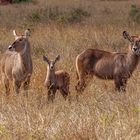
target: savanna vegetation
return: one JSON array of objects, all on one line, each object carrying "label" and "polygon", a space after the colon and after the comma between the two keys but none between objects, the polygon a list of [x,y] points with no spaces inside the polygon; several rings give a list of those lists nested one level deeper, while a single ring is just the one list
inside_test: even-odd
[{"label": "savanna vegetation", "polygon": [[[12,34],[12,30],[15,29],[18,33],[22,33],[25,29],[30,28],[31,30],[31,34],[30,39],[32,51],[33,65],[34,68],[28,98],[25,97],[22,89],[19,95],[11,94],[9,98],[5,96],[3,84],[0,84],[0,139],[3,140],[81,140],[136,140],[140,139],[140,67],[139,65],[128,82],[126,93],[119,93],[114,90],[114,85],[113,81],[103,80],[94,77],[90,82],[88,86],[80,97],[78,101],[76,99],[76,95],[75,86],[77,81],[76,79],[75,58],[80,52],[88,48],[96,48],[114,52],[126,52],[128,49],[128,42],[122,38],[122,33],[125,29],[127,31],[132,35],[140,35],[140,5],[139,0],[28,0],[14,0],[16,1],[12,4],[0,6],[0,58],[14,38]],[[56,64],[56,69],[65,69],[71,76],[70,88],[71,96],[71,104],[63,99],[59,92],[57,94],[53,104],[47,103],[47,89],[43,86],[46,74],[46,64],[41,56],[46,55],[50,58],[54,59],[59,54],[61,57],[60,61]]]}]

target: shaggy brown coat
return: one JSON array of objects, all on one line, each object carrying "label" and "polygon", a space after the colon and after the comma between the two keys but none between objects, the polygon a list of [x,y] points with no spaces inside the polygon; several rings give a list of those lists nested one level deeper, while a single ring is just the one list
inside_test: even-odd
[{"label": "shaggy brown coat", "polygon": [[86,85],[85,79],[86,81],[87,79],[87,75],[92,76],[94,75],[102,79],[110,79],[114,80],[115,84],[116,90],[121,91],[125,91],[127,81],[130,77],[135,69],[138,63],[140,54],[140,37],[138,36],[129,36],[129,35],[125,30],[123,33],[124,38],[129,40],[130,43],[128,53],[115,53],[107,52],[102,50],[94,49],[88,49],[79,54],[76,59],[76,67],[78,79],[78,82],[76,86],[76,90],[79,92],[81,92],[85,89]]},{"label": "shaggy brown coat", "polygon": [[10,88],[9,83],[11,80],[13,83],[14,90],[18,95],[20,87],[23,82],[24,89],[27,90],[29,86],[31,74],[32,74],[32,62],[30,48],[30,44],[28,40],[29,32],[29,30],[26,30],[25,33],[25,35],[18,36],[14,30],[13,32],[15,39],[15,41],[10,45],[4,54],[1,60],[1,67],[2,81],[5,87],[6,93],[8,96],[10,92]]},{"label": "shaggy brown coat", "polygon": [[48,63],[47,70],[47,74],[44,84],[47,87],[48,91],[48,98],[49,102],[51,100],[53,103],[53,99],[54,101],[56,91],[59,90],[65,99],[66,100],[68,95],[69,95],[70,92],[69,91],[70,77],[68,73],[66,71],[62,70],[55,71],[55,64],[60,58],[59,54],[54,61],[50,61],[46,56],[43,56],[43,60],[47,62]]}]

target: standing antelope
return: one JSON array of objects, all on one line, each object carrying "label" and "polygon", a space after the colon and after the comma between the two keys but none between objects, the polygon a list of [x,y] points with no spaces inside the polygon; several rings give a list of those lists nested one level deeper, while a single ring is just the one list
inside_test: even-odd
[{"label": "standing antelope", "polygon": [[10,91],[9,82],[12,81],[13,83],[15,93],[19,94],[19,90],[22,83],[23,83],[24,90],[28,90],[29,85],[30,81],[30,79],[32,72],[32,61],[30,51],[30,44],[28,40],[28,38],[30,35],[30,29],[26,30],[24,35],[17,35],[15,29],[13,32],[14,38],[15,36],[15,41],[10,45],[4,54],[1,61],[1,65],[2,81],[4,85],[6,90],[6,94],[9,95]]},{"label": "standing antelope", "polygon": [[68,97],[70,92],[69,91],[70,77],[68,73],[66,71],[62,70],[55,71],[55,64],[58,60],[59,62],[60,57],[59,55],[55,58],[54,62],[53,60],[49,60],[46,56],[43,56],[43,60],[47,62],[48,63],[47,68],[47,74],[46,79],[44,83],[45,86],[47,86],[48,92],[48,101],[50,101],[50,99],[53,103],[53,99],[54,101],[56,91],[59,90],[63,96],[66,101],[67,95]]},{"label": "standing antelope", "polygon": [[123,33],[123,37],[129,41],[130,43],[128,53],[115,53],[107,52],[102,50],[94,49],[88,49],[84,51],[76,57],[76,66],[78,78],[78,82],[76,86],[76,88],[77,92],[81,92],[85,89],[86,85],[85,79],[86,80],[87,79],[86,76],[89,75],[94,75],[102,79],[110,79],[114,80],[115,84],[115,87],[117,91],[125,91],[127,81],[130,77],[138,64],[140,53],[140,37],[138,36],[130,36],[125,30]]}]

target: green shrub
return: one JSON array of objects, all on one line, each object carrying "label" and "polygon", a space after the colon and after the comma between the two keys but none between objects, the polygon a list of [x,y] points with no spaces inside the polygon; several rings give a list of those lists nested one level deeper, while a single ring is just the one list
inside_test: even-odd
[{"label": "green shrub", "polygon": [[24,24],[25,26],[28,25],[32,26],[33,25],[40,22],[44,22],[46,23],[53,22],[57,24],[68,24],[79,23],[83,21],[89,16],[91,15],[86,11],[79,8],[70,10],[71,11],[58,11],[60,10],[56,7],[57,8],[44,9],[40,9],[36,11],[31,12],[27,17],[25,22]]},{"label": "green shrub", "polygon": [[41,16],[39,12],[36,11],[34,12],[29,16],[29,20],[32,22],[39,22],[41,20]]},{"label": "green shrub", "polygon": [[70,17],[68,18],[69,22],[73,22],[71,23],[76,22],[80,22],[86,17],[90,16],[90,14],[86,11],[83,10],[79,8],[75,9],[73,9],[70,13]]},{"label": "green shrub", "polygon": [[131,8],[129,14],[130,18],[135,22],[140,24],[140,6],[135,5],[131,5]]},{"label": "green shrub", "polygon": [[51,7],[49,10],[43,11],[46,12],[48,14],[48,18],[51,20],[56,20],[58,16],[59,17],[61,14],[57,8],[52,9]]},{"label": "green shrub", "polygon": [[63,24],[70,23],[77,23],[82,22],[85,18],[90,16],[90,14],[86,11],[80,8],[72,9],[71,11],[67,12],[59,12],[59,11],[56,7],[55,11],[54,9],[50,9],[49,12],[48,16],[49,15],[48,19],[49,17],[49,20],[55,21],[55,22]]}]

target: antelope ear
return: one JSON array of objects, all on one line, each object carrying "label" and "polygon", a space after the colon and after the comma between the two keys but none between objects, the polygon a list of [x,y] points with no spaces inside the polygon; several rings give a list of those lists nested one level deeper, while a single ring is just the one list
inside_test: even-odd
[{"label": "antelope ear", "polygon": [[30,29],[25,30],[25,33],[24,34],[27,39],[29,37],[31,33]]},{"label": "antelope ear", "polygon": [[124,39],[126,39],[131,42],[132,42],[132,38],[130,36],[127,31],[123,31],[123,35]]},{"label": "antelope ear", "polygon": [[47,62],[48,64],[49,62],[49,61],[47,57],[43,55],[43,60]]},{"label": "antelope ear", "polygon": [[55,62],[60,60],[60,55],[58,55],[55,60]]},{"label": "antelope ear", "polygon": [[15,30],[13,30],[13,34],[16,39],[17,35],[17,34]]}]

